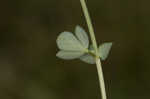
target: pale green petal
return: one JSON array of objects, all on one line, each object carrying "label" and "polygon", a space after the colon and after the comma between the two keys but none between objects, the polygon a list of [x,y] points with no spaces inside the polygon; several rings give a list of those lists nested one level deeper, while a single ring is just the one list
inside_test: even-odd
[{"label": "pale green petal", "polygon": [[101,59],[104,60],[106,59],[109,53],[112,46],[112,45],[111,41],[110,43],[103,43],[103,44],[99,46],[99,54]]},{"label": "pale green petal", "polygon": [[86,54],[80,57],[81,62],[82,61],[89,64],[95,64],[95,60],[94,57],[88,54]]},{"label": "pale green petal", "polygon": [[58,57],[62,59],[69,60],[78,58],[84,54],[83,52],[75,51],[60,51],[55,55]]},{"label": "pale green petal", "polygon": [[89,44],[89,39],[87,34],[83,28],[79,26],[76,26],[75,30],[75,34],[81,43],[85,48],[88,48]]},{"label": "pale green petal", "polygon": [[77,39],[72,33],[68,32],[63,32],[58,36],[57,40],[57,44],[59,49],[69,51],[84,51],[85,49],[82,44],[81,44],[79,40],[77,40]]}]

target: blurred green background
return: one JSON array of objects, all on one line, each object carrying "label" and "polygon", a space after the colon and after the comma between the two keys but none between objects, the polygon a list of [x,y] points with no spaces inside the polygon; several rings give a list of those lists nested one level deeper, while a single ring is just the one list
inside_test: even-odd
[{"label": "blurred green background", "polygon": [[[82,11],[79,0],[2,0],[0,3],[0,71],[0,99],[100,99],[99,86],[97,72],[95,65],[89,65],[79,61],[80,60],[66,61],[56,58],[55,54],[58,50],[56,43],[56,39],[59,34],[65,30],[73,32],[76,25],[80,25],[88,31],[86,23]],[[150,10],[150,0],[87,0],[97,38],[97,42],[100,44],[107,41],[112,41],[114,44],[108,59],[104,62],[102,62],[106,85],[107,95],[108,93],[108,99],[150,99],[150,51]]]}]

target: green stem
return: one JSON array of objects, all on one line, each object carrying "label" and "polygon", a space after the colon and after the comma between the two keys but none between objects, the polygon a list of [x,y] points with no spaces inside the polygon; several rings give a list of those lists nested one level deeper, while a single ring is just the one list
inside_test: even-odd
[{"label": "green stem", "polygon": [[93,26],[91,22],[91,19],[89,15],[88,10],[86,5],[85,0],[80,0],[83,11],[85,16],[88,27],[90,35],[94,49],[96,52],[96,56],[98,54],[97,45],[97,43],[95,37]]},{"label": "green stem", "polygon": [[97,58],[96,61],[97,68],[98,74],[100,85],[100,87],[102,99],[107,99],[105,87],[105,83],[104,80],[102,67],[100,59]]},{"label": "green stem", "polygon": [[[90,16],[88,10],[87,6],[86,5],[85,0],[80,0],[83,11],[85,16],[89,31],[93,46],[97,56],[98,56],[98,49],[96,40],[93,27]],[[98,73],[99,81],[100,88],[102,99],[107,99],[106,94],[105,86],[103,74],[101,62],[99,57],[96,57],[96,64]]]}]

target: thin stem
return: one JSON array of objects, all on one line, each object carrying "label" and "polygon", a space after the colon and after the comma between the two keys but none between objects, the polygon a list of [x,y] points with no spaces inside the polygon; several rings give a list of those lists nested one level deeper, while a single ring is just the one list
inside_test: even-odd
[{"label": "thin stem", "polygon": [[100,85],[100,87],[102,99],[107,99],[106,95],[105,84],[103,74],[102,67],[100,59],[97,58],[96,61],[97,68],[98,74]]},{"label": "thin stem", "polygon": [[93,27],[90,16],[88,12],[88,9],[86,5],[85,0],[80,0],[81,4],[84,14],[84,16],[85,16],[88,27],[90,35],[94,49],[96,52],[96,56],[98,54],[97,45],[96,39],[95,36]]},{"label": "thin stem", "polygon": [[[89,31],[93,46],[97,56],[98,56],[98,49],[96,40],[93,27],[90,16],[88,10],[87,6],[86,5],[85,0],[80,0],[83,11],[85,16]],[[102,99],[107,99],[106,94],[105,86],[103,74],[101,62],[99,58],[100,57],[96,57],[96,64],[98,73],[99,81],[100,88]]]}]

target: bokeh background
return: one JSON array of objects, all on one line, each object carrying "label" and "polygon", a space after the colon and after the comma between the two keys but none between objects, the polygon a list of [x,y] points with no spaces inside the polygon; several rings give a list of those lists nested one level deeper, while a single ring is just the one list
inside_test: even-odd
[{"label": "bokeh background", "polygon": [[[80,25],[88,31],[86,23],[82,11],[79,0],[2,0],[0,3],[0,99],[100,99],[99,86],[97,72],[95,65],[91,65],[81,62],[78,60],[66,61],[59,59],[55,56],[58,49],[56,45],[56,39],[59,34],[65,30],[73,32],[76,25]],[[150,27],[150,0],[87,0],[89,9],[92,19],[98,43],[113,41],[113,46],[111,52],[108,58],[104,63],[102,61],[108,99],[150,99]]]}]

